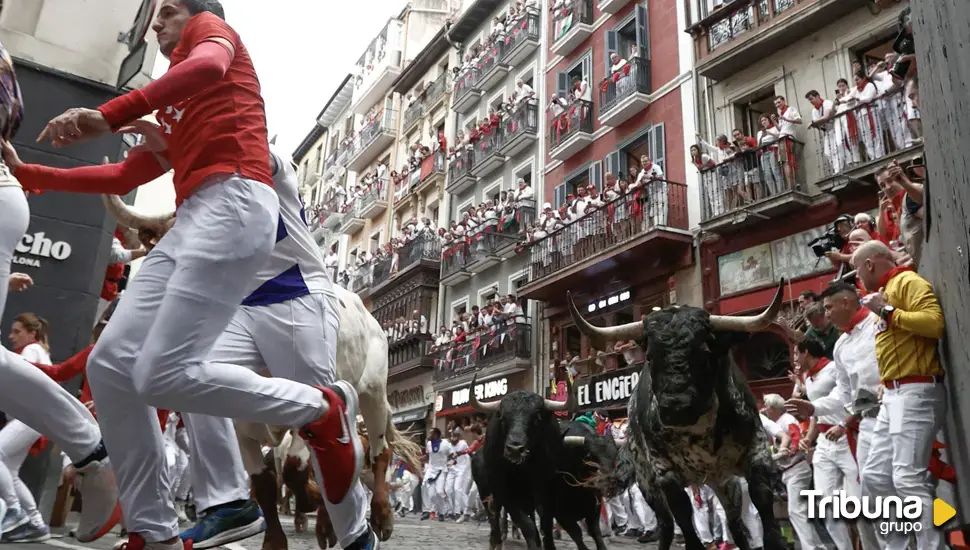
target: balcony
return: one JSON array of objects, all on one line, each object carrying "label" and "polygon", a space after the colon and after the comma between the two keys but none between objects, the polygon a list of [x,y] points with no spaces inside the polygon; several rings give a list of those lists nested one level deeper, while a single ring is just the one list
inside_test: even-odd
[{"label": "balcony", "polygon": [[612,14],[616,14],[626,5],[631,1],[629,0],[599,0],[597,5],[600,12]]},{"label": "balcony", "polygon": [[364,196],[359,199],[360,203],[360,210],[362,217],[373,220],[379,215],[386,210],[388,205],[387,196],[387,179],[381,179],[372,183],[365,192]]},{"label": "balcony", "polygon": [[448,192],[456,195],[464,192],[473,187],[478,179],[470,173],[475,160],[475,153],[474,149],[468,149],[458,156],[450,162],[448,172],[448,178],[449,182],[446,188]]},{"label": "balcony", "polygon": [[360,197],[345,207],[339,230],[341,234],[352,235],[361,230],[365,224],[365,220],[361,213],[361,200]]},{"label": "balcony", "polygon": [[322,174],[312,169],[305,172],[303,185],[307,187],[311,187],[320,181]]},{"label": "balcony", "polygon": [[513,28],[509,30],[508,36],[504,39],[505,53],[504,62],[514,67],[519,65],[533,55],[540,43],[539,15],[531,12]]},{"label": "balcony", "polygon": [[684,184],[666,181],[650,181],[645,188],[619,198],[544,238],[529,244],[530,266],[530,281],[519,290],[519,297],[545,301],[561,298],[567,290],[594,286],[600,282],[602,274],[627,272],[652,277],[661,277],[691,263],[692,234],[688,231],[687,188]]},{"label": "balcony", "polygon": [[356,172],[360,172],[370,164],[383,151],[394,143],[396,132],[395,126],[396,120],[396,113],[392,110],[385,110],[374,117],[359,133],[354,142],[348,163],[348,170]]},{"label": "balcony", "polygon": [[694,37],[698,71],[701,75],[719,81],[729,77],[812,34],[869,3],[865,0],[729,0],[686,30]]},{"label": "balcony", "polygon": [[470,171],[471,175],[477,178],[482,178],[487,176],[505,163],[509,159],[500,153],[501,145],[503,141],[503,133],[500,126],[494,130],[491,134],[482,136],[480,140],[474,144],[475,150],[474,162]]},{"label": "balcony", "polygon": [[565,112],[553,119],[550,129],[549,138],[549,154],[552,158],[563,161],[567,159],[593,142],[593,104],[587,101],[577,100],[570,105]]},{"label": "balcony", "polygon": [[411,376],[411,371],[430,369],[434,367],[434,358],[432,354],[433,336],[426,334],[416,334],[389,344],[388,361],[388,380],[393,381],[406,375]]},{"label": "balcony", "polygon": [[535,202],[531,200],[520,202],[518,209],[511,218],[500,220],[500,230],[502,234],[508,238],[499,240],[495,245],[495,251],[502,259],[509,259],[517,254],[522,243],[523,239],[522,231],[530,226],[535,219]]},{"label": "balcony", "polygon": [[708,231],[731,231],[749,224],[784,215],[805,208],[812,202],[804,183],[803,144],[787,136],[778,142],[740,153],[733,158],[717,166],[701,171],[702,211],[701,229]]},{"label": "balcony", "polygon": [[351,278],[348,290],[357,294],[363,299],[369,297],[372,285],[373,275],[373,266],[369,263],[356,269],[354,274]]},{"label": "balcony", "polygon": [[494,372],[511,373],[529,368],[532,360],[532,339],[531,324],[528,318],[520,318],[520,322],[503,324],[499,323],[495,324],[490,331],[481,333],[480,338],[473,336],[466,342],[444,346],[433,355],[435,367],[434,376],[435,382],[449,381],[457,384],[464,378],[470,379],[476,373],[486,369]]},{"label": "balcony", "polygon": [[407,107],[404,112],[402,126],[402,132],[407,133],[419,122],[421,121],[425,113],[425,108],[423,100],[420,96],[411,106]]},{"label": "balcony", "polygon": [[334,149],[327,158],[324,165],[324,179],[328,181],[332,180],[337,174],[339,166],[337,161],[338,157],[338,150]]},{"label": "balcony", "polygon": [[391,20],[388,24],[369,46],[356,64],[353,95],[351,108],[352,112],[359,115],[366,115],[372,106],[383,99],[402,69],[402,48],[403,22],[398,20]]},{"label": "balcony", "polygon": [[450,285],[466,280],[475,274],[483,272],[499,263],[505,258],[511,256],[508,251],[513,250],[520,241],[517,232],[505,232],[497,230],[497,225],[487,229],[483,227],[478,231],[469,236],[470,241],[462,241],[442,250],[441,284]]},{"label": "balcony", "polygon": [[494,86],[504,81],[510,70],[509,64],[503,59],[505,52],[505,46],[504,42],[497,42],[487,49],[478,65],[479,75],[478,83],[477,87],[484,92],[491,90]]},{"label": "balcony", "polygon": [[396,203],[409,197],[413,193],[420,182],[420,172],[416,170],[406,174],[402,174],[395,183],[395,189],[394,194]]},{"label": "balcony", "polygon": [[503,155],[507,157],[513,157],[534,144],[537,139],[539,114],[537,104],[530,102],[526,102],[519,105],[510,117],[506,119],[503,129],[504,134],[499,151]]},{"label": "balcony", "polygon": [[561,8],[551,15],[552,21],[552,30],[551,35],[552,45],[551,50],[555,55],[567,56],[593,33],[593,0],[567,0],[565,7]]},{"label": "balcony", "polygon": [[479,71],[477,67],[467,67],[461,71],[455,81],[452,96],[452,109],[458,113],[465,114],[477,107],[480,99],[484,93],[478,85]]},{"label": "balcony", "polygon": [[448,96],[448,92],[449,72],[443,72],[438,78],[426,88],[423,94],[424,100],[426,107],[426,112],[430,113],[436,108],[441,105]]},{"label": "balcony", "polygon": [[649,60],[637,57],[631,59],[622,71],[616,73],[602,82],[599,92],[600,102],[599,122],[603,125],[615,127],[631,118],[650,104],[651,82],[651,66]]},{"label": "balcony", "polygon": [[822,190],[828,192],[838,192],[843,189],[867,185],[877,169],[894,160],[903,165],[923,156],[923,143],[913,140],[908,124],[903,116],[906,100],[902,90],[836,115],[827,123],[813,130],[816,147],[816,163],[820,180],[816,184]]},{"label": "balcony", "polygon": [[387,258],[375,264],[374,271],[373,289],[375,293],[393,279],[415,269],[423,267],[437,274],[440,268],[441,250],[440,240],[435,234],[422,233],[413,240],[406,243],[391,258]]},{"label": "balcony", "polygon": [[445,181],[446,163],[446,154],[442,151],[438,151],[432,155],[423,159],[421,165],[419,176],[419,181],[412,191],[419,195],[436,188]]}]

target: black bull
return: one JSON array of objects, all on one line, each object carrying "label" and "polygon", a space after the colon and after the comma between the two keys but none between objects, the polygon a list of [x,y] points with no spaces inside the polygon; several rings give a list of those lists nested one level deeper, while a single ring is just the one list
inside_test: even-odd
[{"label": "black bull", "polygon": [[[491,413],[484,445],[473,461],[472,472],[482,500],[487,509],[490,523],[490,549],[502,548],[501,518],[507,513],[521,532],[529,548],[555,548],[552,531],[554,520],[567,532],[581,550],[587,550],[578,522],[584,520],[598,550],[606,549],[599,525],[600,502],[605,489],[595,484],[593,480],[610,478],[596,474],[611,471],[618,451],[611,436],[599,436],[589,425],[579,422],[559,422],[553,413],[575,407],[575,400],[570,387],[570,399],[565,403],[551,401],[531,392],[521,391],[511,393],[499,402],[479,403],[472,392],[472,405],[478,410]],[[541,530],[537,530],[534,519],[535,511],[539,514]]]},{"label": "black bull", "polygon": [[726,317],[711,315],[699,308],[675,307],[650,313],[643,321],[616,327],[602,328],[589,325],[569,298],[570,314],[593,347],[604,350],[609,342],[636,340],[645,351],[646,363],[629,406],[630,421],[627,448],[640,489],[657,514],[661,550],[670,549],[674,519],[683,532],[687,550],[704,550],[692,524],[693,507],[684,488],[709,484],[725,509],[730,532],[741,550],[751,548],[741,518],[742,498],[736,476],[746,476],[751,499],[761,517],[765,535],[765,550],[787,549],[773,511],[774,488],[778,483],[779,473],[769,454],[767,437],[763,430],[754,397],[731,355],[732,346],[746,338],[746,334],[766,329],[776,317],[781,306],[784,283],[782,279],[773,302],[763,314],[752,317]]}]

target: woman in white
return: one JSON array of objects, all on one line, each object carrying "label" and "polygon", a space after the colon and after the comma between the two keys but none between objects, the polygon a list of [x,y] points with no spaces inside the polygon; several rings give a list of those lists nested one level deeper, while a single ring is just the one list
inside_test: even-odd
[{"label": "woman in white", "polygon": [[874,103],[879,95],[876,85],[868,79],[864,72],[859,71],[854,77],[855,87],[849,91],[859,106],[854,111],[858,133],[866,150],[867,159],[870,161],[882,158],[886,154],[882,136],[882,121],[877,107]]},{"label": "woman in white", "polygon": [[[50,538],[50,532],[37,508],[36,503],[30,491],[19,477],[19,470],[28,453],[41,434],[17,420],[12,420],[0,430],[0,497],[8,509],[1,528],[4,542],[39,542]],[[9,336],[11,347],[26,360],[41,365],[51,365],[48,340],[48,324],[46,320],[32,313],[24,313],[15,318]]]},{"label": "woman in white", "polygon": [[858,105],[858,101],[850,91],[848,81],[840,78],[837,83],[836,97],[833,102],[836,108],[835,129],[836,141],[838,145],[836,156],[840,157],[839,162],[842,167],[861,162],[861,157],[859,139],[855,129],[855,113],[844,114]]},{"label": "woman in white", "polygon": [[764,113],[759,119],[762,129],[758,132],[757,139],[759,148],[762,148],[760,162],[763,177],[769,196],[776,196],[783,192],[785,185],[780,164],[779,153],[776,143],[780,138],[780,132],[770,116]]}]

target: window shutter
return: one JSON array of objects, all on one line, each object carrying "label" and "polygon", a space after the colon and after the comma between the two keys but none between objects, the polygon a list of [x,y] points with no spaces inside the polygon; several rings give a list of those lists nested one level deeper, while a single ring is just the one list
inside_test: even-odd
[{"label": "window shutter", "polygon": [[650,59],[650,40],[649,27],[648,0],[645,0],[641,3],[636,5],[635,11],[636,25],[636,36],[639,55],[641,59],[646,60]]},{"label": "window shutter", "polygon": [[582,61],[582,78],[591,84],[593,80],[592,67],[592,62],[591,55],[586,55]]},{"label": "window shutter", "polygon": [[568,73],[562,72],[557,74],[557,85],[556,92],[559,98],[563,98],[566,97],[569,87],[569,78]]},{"label": "window shutter", "polygon": [[605,157],[604,164],[604,181],[606,173],[610,173],[618,177],[619,171],[620,169],[619,164],[619,160],[620,154],[616,151],[610,153]]},{"label": "window shutter", "polygon": [[552,205],[554,209],[558,209],[560,205],[565,204],[566,190],[566,184],[564,183],[555,187],[554,192],[554,201]]},{"label": "window shutter", "polygon": [[603,178],[602,170],[603,164],[600,160],[596,162],[592,163],[589,169],[589,182],[593,184],[596,187],[597,191],[602,191],[602,176]]},{"label": "window shutter", "polygon": [[618,177],[621,175],[625,178],[629,177],[628,176],[628,156],[626,152],[622,151],[617,151],[618,159],[617,165]]},{"label": "window shutter", "polygon": [[650,141],[650,152],[652,161],[659,166],[664,173],[665,179],[667,176],[667,171],[665,161],[665,145],[664,126],[662,123],[652,127],[650,131],[651,136]]},{"label": "window shutter", "polygon": [[605,76],[610,75],[610,68],[612,65],[610,58],[610,53],[616,53],[620,54],[619,49],[619,39],[617,31],[607,30],[605,33]]}]

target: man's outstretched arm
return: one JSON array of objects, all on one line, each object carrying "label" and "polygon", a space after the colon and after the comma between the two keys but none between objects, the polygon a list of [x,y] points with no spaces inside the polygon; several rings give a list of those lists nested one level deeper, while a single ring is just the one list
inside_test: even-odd
[{"label": "man's outstretched arm", "polygon": [[48,190],[84,193],[125,195],[141,185],[157,178],[166,172],[152,153],[146,152],[133,152],[121,163],[60,169],[34,164],[7,162],[11,169],[25,190],[35,192]]}]

